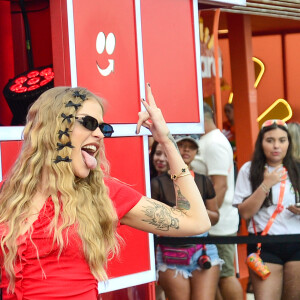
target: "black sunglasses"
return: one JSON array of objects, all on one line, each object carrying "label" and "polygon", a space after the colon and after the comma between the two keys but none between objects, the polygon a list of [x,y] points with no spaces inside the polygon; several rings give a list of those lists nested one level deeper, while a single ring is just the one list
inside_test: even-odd
[{"label": "black sunglasses", "polygon": [[105,137],[111,137],[113,132],[114,132],[113,128],[110,124],[104,123],[98,123],[98,121],[93,117],[89,116],[85,116],[83,117],[75,117],[75,119],[78,119],[78,122],[87,129],[91,131],[93,131],[97,129],[98,126]]}]

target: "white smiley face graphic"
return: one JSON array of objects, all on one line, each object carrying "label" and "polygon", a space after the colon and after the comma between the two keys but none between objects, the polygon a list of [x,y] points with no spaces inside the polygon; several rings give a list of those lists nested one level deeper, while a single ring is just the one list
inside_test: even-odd
[{"label": "white smiley face graphic", "polygon": [[[109,33],[106,38],[104,32],[99,32],[97,36],[96,43],[96,49],[98,53],[98,54],[102,54],[105,49],[108,55],[114,54],[113,53],[115,49],[116,41],[115,35],[113,33]],[[107,68],[103,69],[100,67],[98,61],[96,61],[96,63],[99,73],[103,76],[107,76],[112,72],[114,71],[114,60],[112,59],[108,59],[109,64]]]}]

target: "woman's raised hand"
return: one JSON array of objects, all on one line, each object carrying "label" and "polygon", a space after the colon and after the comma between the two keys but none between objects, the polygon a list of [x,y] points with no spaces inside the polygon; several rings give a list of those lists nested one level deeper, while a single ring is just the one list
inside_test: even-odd
[{"label": "woman's raised hand", "polygon": [[277,166],[272,172],[269,172],[267,167],[265,167],[264,177],[264,181],[267,187],[270,188],[274,185],[286,179],[287,175],[287,172],[283,165],[279,165],[281,166]]},{"label": "woman's raised hand", "polygon": [[163,143],[169,140],[168,136],[169,130],[167,126],[161,111],[156,105],[151,89],[150,85],[148,82],[146,86],[146,91],[147,99],[141,99],[142,103],[145,107],[146,111],[139,112],[139,119],[137,123],[136,133],[139,134],[141,126],[148,128],[151,132],[155,140],[160,143]]}]

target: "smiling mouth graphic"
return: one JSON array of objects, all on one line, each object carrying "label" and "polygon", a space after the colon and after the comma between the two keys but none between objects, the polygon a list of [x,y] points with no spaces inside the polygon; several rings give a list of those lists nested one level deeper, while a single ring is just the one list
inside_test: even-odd
[{"label": "smiling mouth graphic", "polygon": [[[96,40],[96,49],[97,53],[101,55],[105,51],[108,55],[112,55],[114,52],[116,44],[116,38],[114,34],[115,33],[110,32],[106,37],[104,33],[102,31],[98,33]],[[114,72],[114,60],[112,59],[108,59],[108,65],[105,69],[101,68],[97,60],[96,61],[96,65],[99,72],[102,76],[107,76]]]},{"label": "smiling mouth graphic", "polygon": [[98,62],[96,60],[96,64],[99,72],[102,76],[107,76],[112,72],[114,71],[114,60],[110,59],[108,59],[109,64],[107,68],[103,69],[100,67]]}]

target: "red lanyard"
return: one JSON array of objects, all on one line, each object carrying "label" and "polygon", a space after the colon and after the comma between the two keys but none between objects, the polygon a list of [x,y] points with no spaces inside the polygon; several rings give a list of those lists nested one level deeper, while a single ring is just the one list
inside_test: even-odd
[{"label": "red lanyard", "polygon": [[[278,201],[277,206],[271,217],[268,222],[265,228],[261,234],[261,236],[263,236],[267,234],[275,219],[277,215],[277,214],[282,212],[284,208],[282,204],[283,200],[286,182],[286,180],[282,180],[280,186],[280,190],[279,197]],[[252,219],[253,227],[255,234],[256,236],[257,234],[256,228],[253,217]],[[257,246],[257,253],[260,254],[261,247],[261,243],[258,243]],[[286,170],[284,167],[284,171],[286,172]]]}]

